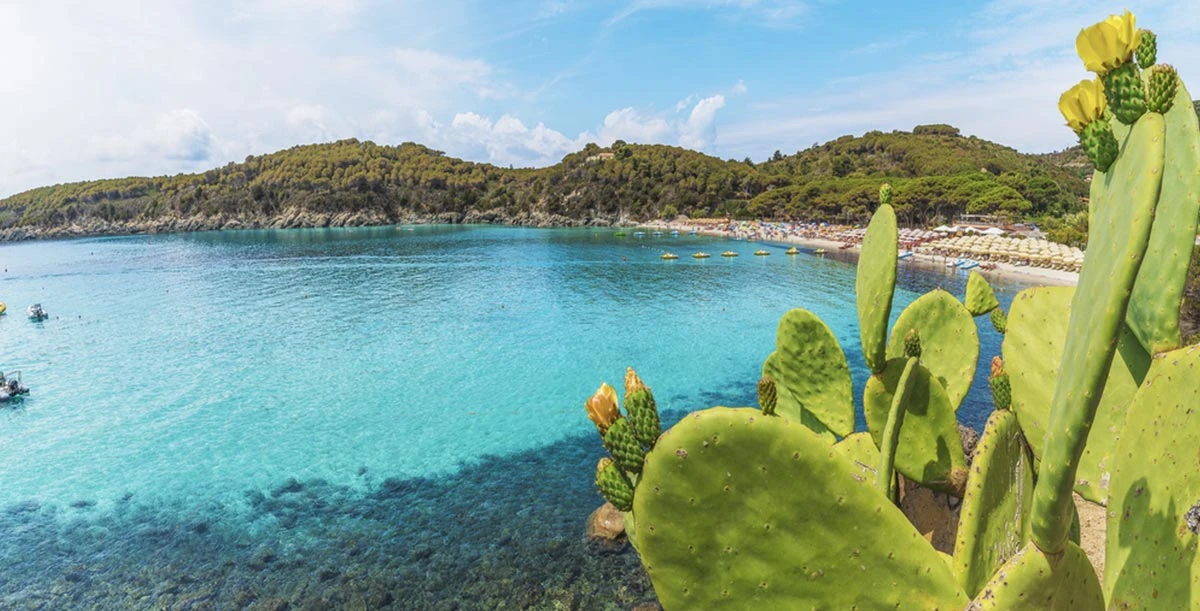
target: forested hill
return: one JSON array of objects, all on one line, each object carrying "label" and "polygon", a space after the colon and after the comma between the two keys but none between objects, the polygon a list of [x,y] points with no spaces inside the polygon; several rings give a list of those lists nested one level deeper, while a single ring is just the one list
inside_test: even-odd
[{"label": "forested hill", "polygon": [[766,162],[723,160],[678,147],[617,143],[605,149],[591,144],[549,168],[511,169],[460,160],[415,143],[387,146],[354,140],[299,146],[197,174],[90,181],[38,188],[0,200],[0,237],[11,239],[52,236],[247,227],[280,227],[378,224],[423,221],[561,225],[629,223],[684,214],[694,217],[724,216],[864,220],[876,202],[878,185],[885,179],[895,185],[895,202],[903,220],[921,223],[966,212],[1007,214],[1014,217],[1060,215],[1079,208],[1086,191],[1085,174],[1043,156],[1028,155],[988,141],[962,135],[951,126],[929,125],[906,132],[870,132],[858,137],[847,136],[791,155],[776,154]]}]

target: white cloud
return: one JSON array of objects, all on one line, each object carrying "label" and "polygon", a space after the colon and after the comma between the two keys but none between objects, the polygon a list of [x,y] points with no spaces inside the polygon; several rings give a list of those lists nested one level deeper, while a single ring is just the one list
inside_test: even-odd
[{"label": "white cloud", "polygon": [[713,143],[716,137],[716,112],[725,106],[725,97],[718,94],[701,100],[696,104],[682,128],[679,141],[681,146],[698,150],[703,150]]},{"label": "white cloud", "polygon": [[670,139],[674,129],[664,118],[653,116],[644,116],[631,107],[613,111],[607,115],[597,133],[600,142],[606,145],[618,139],[640,143],[653,143],[662,142]]},{"label": "white cloud", "polygon": [[748,89],[744,81],[744,80],[739,79],[731,89],[730,91],[732,95],[742,95],[747,93]]}]

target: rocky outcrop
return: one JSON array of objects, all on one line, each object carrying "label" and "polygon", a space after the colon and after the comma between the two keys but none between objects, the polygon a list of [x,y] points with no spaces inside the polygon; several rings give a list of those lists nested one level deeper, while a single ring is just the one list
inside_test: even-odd
[{"label": "rocky outcrop", "polygon": [[592,512],[587,521],[586,534],[589,544],[603,552],[621,551],[625,548],[627,541],[625,534],[624,517],[622,513],[610,503],[606,503]]},{"label": "rocky outcrop", "polygon": [[399,224],[493,224],[538,227],[567,227],[590,226],[603,227],[634,224],[627,219],[599,218],[576,219],[558,215],[538,212],[507,215],[501,211],[473,210],[465,214],[450,212],[428,215],[405,213],[390,216],[375,210],[366,211],[326,213],[289,207],[275,216],[252,215],[238,216],[217,215],[209,216],[169,217],[121,222],[111,222],[95,218],[76,221],[66,225],[44,226],[22,226],[0,229],[0,242],[96,236],[151,234],[244,229],[277,229],[376,226]]}]

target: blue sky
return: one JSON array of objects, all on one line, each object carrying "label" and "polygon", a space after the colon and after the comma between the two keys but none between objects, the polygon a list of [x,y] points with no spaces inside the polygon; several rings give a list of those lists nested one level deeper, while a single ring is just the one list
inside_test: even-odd
[{"label": "blue sky", "polygon": [[1060,92],[1086,76],[1072,46],[1078,29],[1128,7],[1160,37],[1160,59],[1175,65],[1186,80],[1200,74],[1200,0],[1116,3],[979,0],[953,3],[814,0],[548,0],[419,2],[414,0],[57,0],[9,0],[0,7],[0,197],[43,184],[95,178],[198,171],[298,144],[353,137],[391,144],[414,140],[463,158],[519,167],[549,165],[588,142],[609,143],[615,139],[685,146],[725,158],[762,160],[778,149],[788,153],[843,135],[947,121],[970,133],[1033,153],[1061,149],[1075,140],[1054,107]]}]

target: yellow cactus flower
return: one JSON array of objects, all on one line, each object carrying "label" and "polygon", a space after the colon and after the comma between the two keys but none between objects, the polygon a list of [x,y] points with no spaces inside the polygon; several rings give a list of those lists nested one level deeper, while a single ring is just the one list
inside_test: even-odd
[{"label": "yellow cactus flower", "polygon": [[610,426],[620,417],[617,402],[617,396],[614,388],[606,383],[603,383],[593,396],[586,402],[585,407],[589,418],[597,427],[601,435],[605,434]]},{"label": "yellow cactus flower", "polygon": [[1068,126],[1077,133],[1081,133],[1087,125],[1102,118],[1107,101],[1105,97],[1104,88],[1099,79],[1081,81],[1066,92],[1061,95],[1059,102],[1059,109],[1066,120]]},{"label": "yellow cactus flower", "polygon": [[1105,20],[1080,31],[1076,43],[1077,52],[1084,62],[1086,69],[1102,76],[1130,59],[1140,44],[1142,32],[1136,28],[1135,16],[1127,10],[1123,15],[1111,15]]},{"label": "yellow cactus flower", "polygon": [[628,367],[626,372],[624,384],[625,388],[626,396],[638,390],[646,388],[644,384],[632,367]]}]

